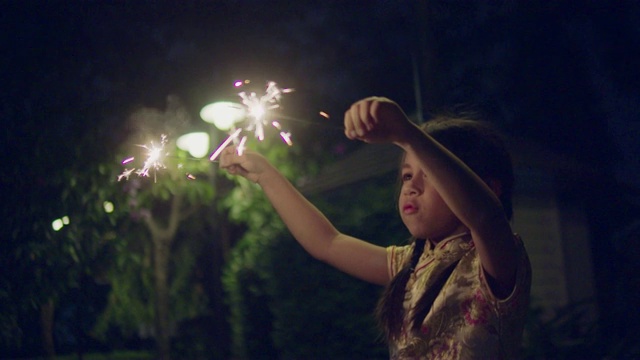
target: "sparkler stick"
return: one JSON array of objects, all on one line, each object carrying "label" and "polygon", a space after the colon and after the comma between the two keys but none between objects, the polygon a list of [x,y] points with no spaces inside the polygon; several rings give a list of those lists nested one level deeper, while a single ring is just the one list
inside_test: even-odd
[{"label": "sparkler stick", "polygon": [[242,130],[241,128],[238,128],[213,152],[209,159],[210,161],[214,161],[227,146],[236,138]]}]

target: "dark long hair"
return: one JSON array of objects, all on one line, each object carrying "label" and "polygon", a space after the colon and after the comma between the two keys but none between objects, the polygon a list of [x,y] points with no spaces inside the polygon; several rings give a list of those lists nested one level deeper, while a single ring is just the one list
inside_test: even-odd
[{"label": "dark long hair", "polygon": [[[505,214],[508,219],[512,217],[513,209],[511,200],[514,180],[511,158],[503,142],[501,135],[490,124],[473,120],[441,116],[422,124],[421,128],[460,159],[480,177],[486,182],[497,181],[501,187],[501,193],[499,197]],[[376,315],[378,322],[386,337],[387,341],[397,340],[401,334],[405,312],[403,307],[407,283],[417,264],[420,257],[424,251],[426,239],[412,239],[415,244],[410,258],[392,280],[383,293],[376,309]],[[411,329],[419,329],[441,287],[435,284],[431,289],[427,289],[418,301],[411,322]],[[443,283],[449,276],[456,264],[445,270],[436,283]]]}]

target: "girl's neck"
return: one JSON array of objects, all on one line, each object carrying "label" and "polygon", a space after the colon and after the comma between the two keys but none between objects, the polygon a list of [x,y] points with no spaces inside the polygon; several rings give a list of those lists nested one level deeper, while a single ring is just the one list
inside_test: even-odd
[{"label": "girl's neck", "polygon": [[445,242],[453,239],[462,237],[470,234],[468,229],[462,229],[455,231],[453,235],[451,235],[438,239],[427,238],[427,242],[431,244],[432,247],[435,247],[437,244]]}]

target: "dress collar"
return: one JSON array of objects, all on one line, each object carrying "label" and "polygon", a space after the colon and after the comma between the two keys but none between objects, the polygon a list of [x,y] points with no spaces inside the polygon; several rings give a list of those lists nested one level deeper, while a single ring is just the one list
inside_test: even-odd
[{"label": "dress collar", "polygon": [[428,238],[426,244],[429,250],[440,251],[450,247],[452,246],[450,245],[459,243],[463,241],[465,242],[470,241],[470,232],[466,231],[461,233],[447,237],[443,239],[438,242],[434,242]]}]

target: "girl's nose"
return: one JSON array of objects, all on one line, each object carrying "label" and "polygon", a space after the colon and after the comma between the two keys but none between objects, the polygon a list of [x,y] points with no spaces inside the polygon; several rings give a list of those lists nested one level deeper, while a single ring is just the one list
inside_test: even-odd
[{"label": "girl's nose", "polygon": [[403,189],[403,194],[406,195],[415,195],[419,193],[420,191],[420,187],[417,180],[414,178],[405,183],[405,185]]}]

